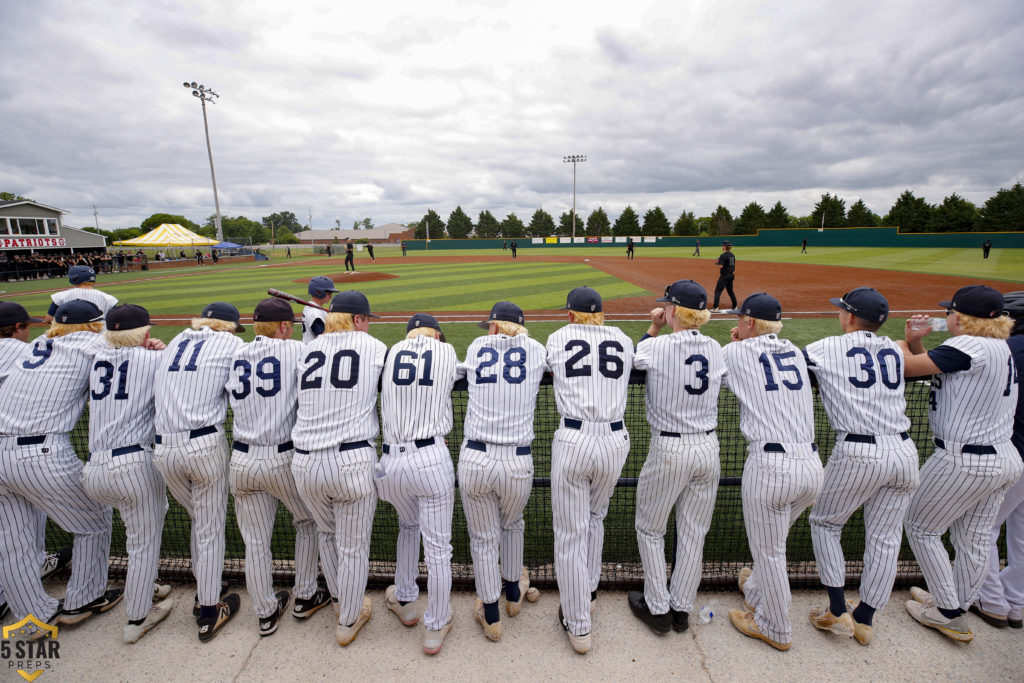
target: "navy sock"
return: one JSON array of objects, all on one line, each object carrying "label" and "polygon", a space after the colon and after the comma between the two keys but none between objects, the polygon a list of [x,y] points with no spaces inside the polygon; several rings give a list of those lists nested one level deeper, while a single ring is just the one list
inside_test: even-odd
[{"label": "navy sock", "polygon": [[488,624],[494,624],[500,620],[498,605],[498,601],[483,604],[485,619]]},{"label": "navy sock", "polygon": [[852,614],[855,622],[870,626],[872,625],[873,616],[876,610],[872,607],[863,601],[861,601],[854,610]]},{"label": "navy sock", "polygon": [[140,625],[144,623],[145,619],[139,619],[137,620],[129,620],[128,624],[133,625]]},{"label": "navy sock", "polygon": [[519,580],[517,579],[513,581],[504,580],[504,584],[506,600],[510,602],[518,602],[520,598]]},{"label": "navy sock", "polygon": [[215,618],[217,615],[217,605],[211,606],[201,606],[199,618],[201,619],[206,618]]},{"label": "navy sock", "polygon": [[846,610],[845,593],[843,587],[826,587],[830,602],[830,610],[831,614],[837,617],[842,615]]},{"label": "navy sock", "polygon": [[953,609],[949,609],[938,607],[938,611],[944,616],[949,619],[954,619],[960,616],[965,613],[961,609],[957,608]]}]

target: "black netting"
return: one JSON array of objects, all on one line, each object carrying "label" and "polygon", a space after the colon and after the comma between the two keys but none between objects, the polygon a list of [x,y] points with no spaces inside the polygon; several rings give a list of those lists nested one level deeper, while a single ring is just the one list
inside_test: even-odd
[{"label": "black netting", "polygon": [[[721,391],[718,434],[721,446],[722,477],[711,528],[705,540],[703,579],[704,587],[734,585],[738,568],[751,561],[742,518],[740,479],[746,455],[746,445],[738,427],[738,404],[732,392]],[[630,385],[625,421],[631,437],[631,451],[611,501],[605,527],[603,583],[638,586],[643,578],[634,527],[635,487],[649,444],[649,428],[646,422],[643,375],[635,375]],[[534,444],[535,479],[533,492],[525,512],[526,533],[525,562],[537,584],[554,584],[550,468],[550,447],[559,419],[550,383],[541,386],[536,409]],[[190,518],[171,496],[161,547],[161,575],[188,578]],[[382,500],[377,507],[371,547],[371,584],[391,583],[398,526],[393,508]],[[790,575],[793,584],[818,584],[806,511],[790,531],[787,550]],[[922,460],[931,452],[931,434],[927,418],[928,384],[913,381],[906,386],[907,408],[912,424],[911,432]],[[468,534],[459,499],[457,495],[453,523],[453,577],[456,585],[471,585],[473,576]],[[289,511],[281,504],[272,544],[276,570],[284,580],[292,571],[294,532]],[[861,572],[864,543],[863,519],[860,511],[853,516],[842,532],[849,576],[854,582]],[[235,520],[233,502],[228,505],[225,575],[240,578],[244,569],[244,546]],[[819,401],[815,400],[815,434],[823,462],[832,450],[834,435]],[[457,465],[467,393],[459,388],[454,392],[455,428],[448,438],[449,449]],[[124,526],[115,510],[111,560],[112,574],[124,573],[126,563]],[[900,555],[897,581],[905,583],[920,574],[906,541]],[[72,433],[72,443],[81,457],[87,457],[87,414]],[[47,547],[54,549],[70,542],[70,535],[49,522]],[[670,562],[674,554],[674,517],[669,519],[665,548]]]}]

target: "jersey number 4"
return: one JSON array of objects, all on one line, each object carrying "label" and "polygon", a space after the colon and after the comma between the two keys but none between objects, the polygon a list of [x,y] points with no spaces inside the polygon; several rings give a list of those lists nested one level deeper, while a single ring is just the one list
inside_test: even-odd
[{"label": "jersey number 4", "polygon": [[[624,350],[621,344],[616,341],[603,341],[598,346],[598,370],[602,376],[612,379],[617,379],[622,376],[624,369],[624,363],[623,358],[615,353],[622,354]],[[567,378],[592,375],[592,364],[584,362],[592,351],[591,345],[585,340],[569,340],[563,349],[568,352],[576,351],[565,363],[565,374]]]}]

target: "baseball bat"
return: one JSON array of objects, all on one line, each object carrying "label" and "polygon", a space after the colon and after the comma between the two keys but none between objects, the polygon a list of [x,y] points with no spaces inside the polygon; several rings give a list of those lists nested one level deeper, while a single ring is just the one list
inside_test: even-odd
[{"label": "baseball bat", "polygon": [[288,301],[315,308],[326,311],[330,310],[329,309],[294,295],[272,288],[267,290],[268,295]]}]

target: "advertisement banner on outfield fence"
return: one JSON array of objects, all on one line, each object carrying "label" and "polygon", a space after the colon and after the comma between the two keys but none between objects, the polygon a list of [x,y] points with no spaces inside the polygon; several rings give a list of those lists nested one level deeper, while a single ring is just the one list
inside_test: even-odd
[{"label": "advertisement banner on outfield fence", "polygon": [[547,237],[543,239],[546,244],[557,244],[558,242],[558,238],[556,237]]},{"label": "advertisement banner on outfield fence", "polygon": [[572,238],[570,237],[563,237],[559,238],[559,243],[566,244],[571,244],[572,242]]},{"label": "advertisement banner on outfield fence", "polygon": [[537,245],[539,245],[544,244],[545,240],[544,238],[536,238],[536,237],[531,239],[531,243]]},{"label": "advertisement banner on outfield fence", "polygon": [[587,237],[586,240],[587,243],[598,243],[600,242],[600,238],[595,236],[593,237]]},{"label": "advertisement banner on outfield fence", "polygon": [[55,238],[51,237],[43,238],[14,237],[8,238],[0,238],[0,249],[58,247],[66,247],[66,242],[65,238]]},{"label": "advertisement banner on outfield fence", "polygon": [[656,243],[658,238],[655,236],[644,236],[643,238],[643,242],[646,243]]},{"label": "advertisement banner on outfield fence", "polygon": [[611,236],[602,236],[600,239],[601,243],[612,243],[615,239]]}]

